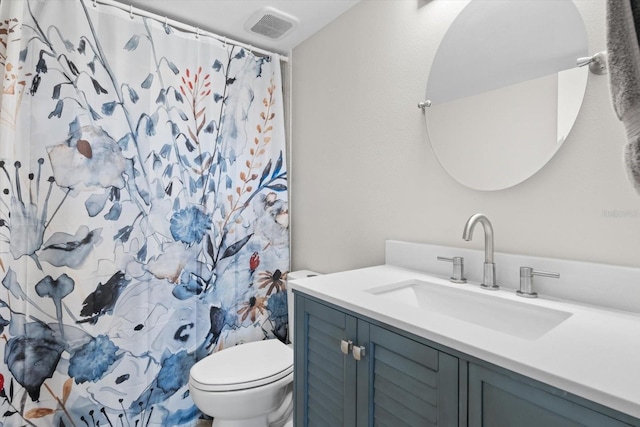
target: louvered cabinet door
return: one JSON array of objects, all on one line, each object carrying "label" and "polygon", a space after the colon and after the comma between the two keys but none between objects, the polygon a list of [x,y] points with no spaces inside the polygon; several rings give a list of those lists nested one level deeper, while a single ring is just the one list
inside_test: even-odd
[{"label": "louvered cabinet door", "polygon": [[[498,427],[507,426],[530,427],[627,427],[640,425],[632,419],[620,414],[605,414],[600,412],[601,408],[584,406],[587,402],[578,403],[565,399],[567,393],[546,385],[535,382],[519,376],[509,375],[508,371],[501,370],[496,371],[471,363],[469,367],[469,427]],[[622,421],[616,418],[621,415]]]},{"label": "louvered cabinet door", "polygon": [[356,337],[357,320],[352,316],[302,297],[296,295],[295,300],[294,344],[295,348],[295,372],[294,376],[295,402],[295,427],[347,427],[356,425],[356,378],[355,359],[349,354],[342,353],[341,342],[355,341]]},{"label": "louvered cabinet door", "polygon": [[359,320],[358,327],[358,344],[368,342],[366,358],[357,363],[358,387],[357,393],[358,405],[358,427],[380,426],[397,427],[458,426],[458,359],[413,340],[385,329]]}]

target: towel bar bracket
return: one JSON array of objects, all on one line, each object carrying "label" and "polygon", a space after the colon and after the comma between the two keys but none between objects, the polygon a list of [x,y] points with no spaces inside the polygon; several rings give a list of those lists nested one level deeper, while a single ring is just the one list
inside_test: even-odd
[{"label": "towel bar bracket", "polygon": [[427,100],[419,102],[417,106],[424,112],[426,108],[431,106],[431,102],[430,100]]},{"label": "towel bar bracket", "polygon": [[597,75],[603,75],[607,74],[608,70],[607,61],[607,51],[602,51],[590,57],[582,57],[577,59],[577,66],[582,67],[588,65],[591,72]]}]

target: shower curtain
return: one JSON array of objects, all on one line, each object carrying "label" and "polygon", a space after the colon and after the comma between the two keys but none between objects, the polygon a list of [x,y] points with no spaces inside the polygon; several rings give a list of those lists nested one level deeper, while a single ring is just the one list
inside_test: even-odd
[{"label": "shower curtain", "polygon": [[0,286],[0,408],[3,426],[163,426],[194,425],[200,414],[191,400],[187,386],[190,366],[208,354],[244,342],[273,338],[287,340],[286,276],[289,264],[287,181],[281,76],[278,57],[257,57],[247,50],[198,35],[182,33],[163,23],[135,16],[115,8],[80,0],[1,0],[0,5],[0,65],[4,75],[0,97]]}]

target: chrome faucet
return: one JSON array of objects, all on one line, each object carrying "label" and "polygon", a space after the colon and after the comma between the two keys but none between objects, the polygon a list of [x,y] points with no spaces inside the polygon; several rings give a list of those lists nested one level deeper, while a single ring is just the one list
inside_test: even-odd
[{"label": "chrome faucet", "polygon": [[485,257],[483,282],[480,287],[489,290],[498,290],[499,286],[495,282],[495,266],[493,258],[494,254],[494,247],[493,230],[490,220],[483,214],[478,213],[471,216],[466,222],[462,236],[465,241],[470,241],[472,238],[472,234],[475,226],[478,222],[482,224],[485,236],[484,247]]}]

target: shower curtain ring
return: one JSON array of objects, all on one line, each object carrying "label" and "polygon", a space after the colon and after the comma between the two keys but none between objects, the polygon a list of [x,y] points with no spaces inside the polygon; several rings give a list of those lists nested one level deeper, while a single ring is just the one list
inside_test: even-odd
[{"label": "shower curtain ring", "polygon": [[93,0],[93,7],[96,8],[97,6],[97,0]]},{"label": "shower curtain ring", "polygon": [[198,39],[199,39],[200,33],[200,28],[198,27],[196,27],[196,33],[195,38]]},{"label": "shower curtain ring", "polygon": [[169,26],[168,25],[168,18],[166,15],[164,18],[164,27],[166,31]]},{"label": "shower curtain ring", "polygon": [[131,6],[130,4],[129,10],[130,18],[133,19],[134,19],[133,8],[132,4]]}]

